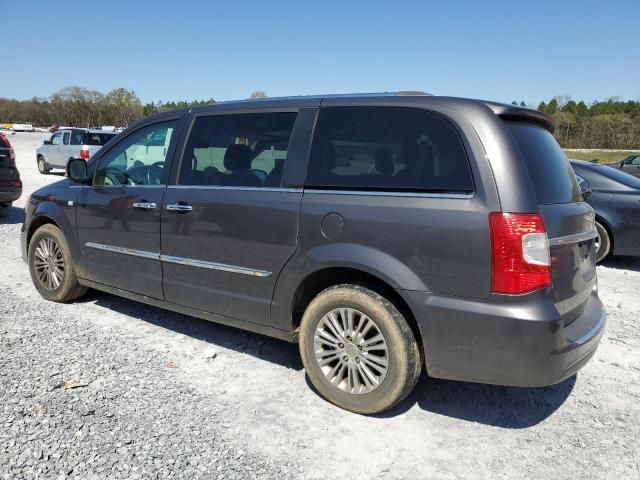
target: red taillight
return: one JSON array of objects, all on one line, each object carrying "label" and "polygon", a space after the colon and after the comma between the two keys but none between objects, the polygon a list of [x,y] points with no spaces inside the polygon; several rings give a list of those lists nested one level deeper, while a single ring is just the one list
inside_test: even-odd
[{"label": "red taillight", "polygon": [[10,186],[14,188],[22,188],[22,184],[21,180],[17,179],[14,179],[9,182]]},{"label": "red taillight", "polygon": [[88,150],[82,149],[80,152],[80,158],[85,159],[83,160],[88,160],[90,157],[90,153]]},{"label": "red taillight", "polygon": [[489,216],[492,250],[492,292],[502,294],[522,294],[546,287],[551,284],[551,274],[548,243],[543,218],[538,214],[524,214],[492,212]]}]

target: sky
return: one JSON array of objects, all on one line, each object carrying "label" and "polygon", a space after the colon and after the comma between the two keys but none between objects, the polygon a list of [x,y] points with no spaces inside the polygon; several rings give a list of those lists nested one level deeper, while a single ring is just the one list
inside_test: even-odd
[{"label": "sky", "polygon": [[508,102],[519,100],[533,105],[561,94],[589,102],[615,97],[627,100],[640,100],[640,0],[432,1],[276,1],[123,1],[119,0],[83,1],[0,0],[0,97],[24,99],[49,95],[65,86],[77,85],[104,92],[121,87],[134,90],[143,102],[204,99],[227,100],[247,98],[255,89],[265,91],[269,96],[418,90],[440,95],[462,96]]}]

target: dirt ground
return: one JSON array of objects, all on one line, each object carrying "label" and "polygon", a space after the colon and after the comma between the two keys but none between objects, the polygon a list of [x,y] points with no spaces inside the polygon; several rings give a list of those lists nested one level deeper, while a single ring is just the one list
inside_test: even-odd
[{"label": "dirt ground", "polygon": [[[22,133],[11,137],[24,183],[24,194],[0,226],[0,478],[335,478],[436,479],[479,478],[640,479],[640,336],[637,322],[640,312],[640,258],[615,258],[598,267],[600,294],[608,310],[608,324],[599,351],[578,375],[556,386],[533,389],[512,388],[430,379],[423,375],[415,391],[396,408],[376,417],[359,416],[335,408],[319,397],[307,383],[295,345],[180,315],[94,291],[70,306],[45,302],[33,289],[26,266],[20,258],[19,235],[23,206],[32,190],[60,178],[37,173],[34,151],[46,135]],[[87,386],[64,390],[64,383]]]}]

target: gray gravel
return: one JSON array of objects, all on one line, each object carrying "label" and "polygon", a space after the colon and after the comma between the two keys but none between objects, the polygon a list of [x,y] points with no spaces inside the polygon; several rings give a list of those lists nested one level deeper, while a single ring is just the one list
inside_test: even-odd
[{"label": "gray gravel", "polygon": [[[598,268],[600,289],[609,313],[608,327],[597,355],[578,375],[556,386],[537,389],[508,388],[422,378],[414,393],[392,411],[374,418],[354,415],[327,404],[307,385],[295,345],[180,315],[97,292],[67,306],[45,302],[32,287],[26,267],[20,259],[18,239],[24,196],[0,227],[0,478],[343,478],[484,478],[623,479],[640,478],[640,335],[637,328],[640,311],[640,259],[618,258]],[[27,192],[58,178],[36,173],[34,151],[43,136],[24,134],[12,137]]]}]

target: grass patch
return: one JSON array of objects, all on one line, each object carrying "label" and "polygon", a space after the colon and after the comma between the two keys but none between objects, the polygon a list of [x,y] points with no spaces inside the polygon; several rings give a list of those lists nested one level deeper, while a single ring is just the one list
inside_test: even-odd
[{"label": "grass patch", "polygon": [[569,159],[586,160],[596,160],[600,163],[611,163],[623,159],[630,155],[640,153],[637,151],[618,151],[596,150],[583,150],[565,149],[564,152]]}]

